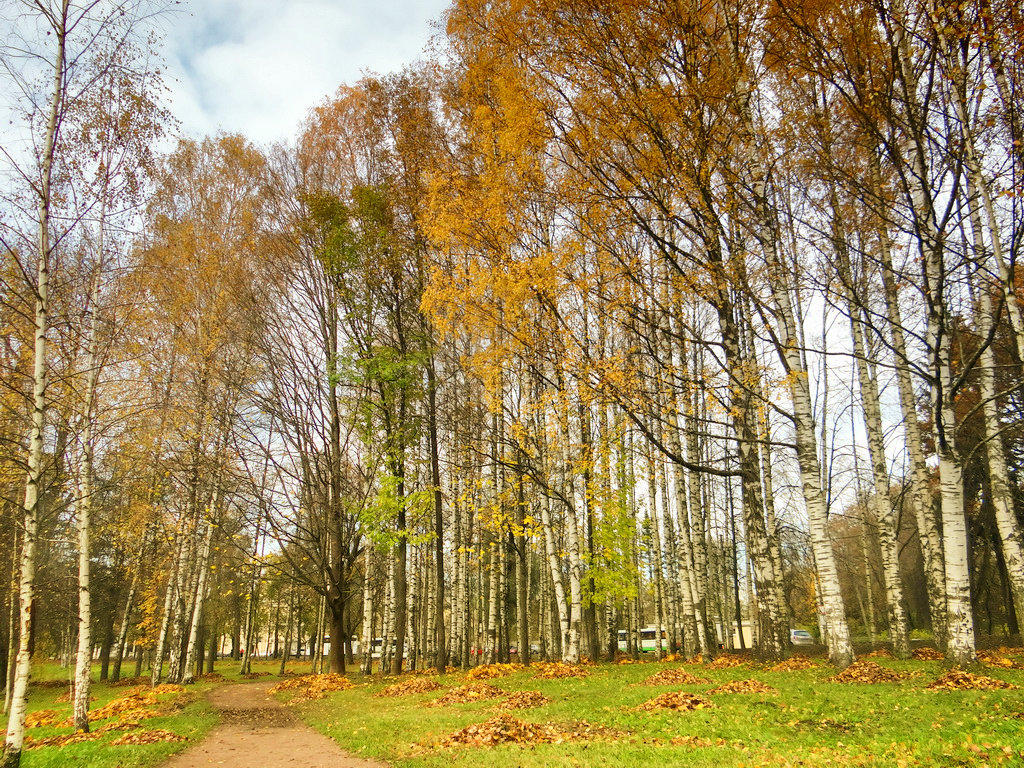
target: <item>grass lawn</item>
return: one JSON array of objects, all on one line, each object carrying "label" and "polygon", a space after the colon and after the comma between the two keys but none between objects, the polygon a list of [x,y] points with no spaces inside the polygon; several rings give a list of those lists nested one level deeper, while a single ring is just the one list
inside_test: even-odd
[{"label": "grass lawn", "polygon": [[[103,734],[96,740],[58,746],[40,746],[33,748],[30,742],[70,734],[73,730],[62,723],[71,717],[71,703],[57,701],[68,694],[68,671],[53,663],[34,665],[28,705],[28,717],[48,709],[55,713],[52,719],[62,724],[26,728],[26,747],[22,753],[21,764],[24,768],[56,768],[64,766],[87,766],[91,768],[134,768],[157,765],[167,757],[202,739],[218,721],[218,717],[203,699],[202,692],[210,687],[210,682],[200,682],[183,693],[164,693],[156,696],[156,702],[139,708],[159,713],[156,717],[135,718],[129,713],[121,717],[139,721],[139,727],[125,730],[112,730]],[[128,696],[134,686],[94,682],[99,673],[94,672],[90,712],[95,711],[115,700]],[[110,743],[127,734],[136,734],[156,730],[165,731],[189,739],[185,741],[157,741],[147,744],[131,744],[114,746]],[[94,719],[90,724],[93,732],[120,719],[117,715],[102,719]]]},{"label": "grass lawn", "polygon": [[[841,683],[828,680],[836,671],[820,661],[806,670],[776,671],[750,663],[718,670],[681,662],[597,665],[585,679],[538,679],[531,668],[487,682],[509,692],[524,690],[539,691],[552,701],[538,708],[513,711],[510,715],[526,722],[567,724],[579,720],[616,729],[620,734],[583,741],[521,745],[438,747],[434,746],[457,729],[495,717],[498,699],[436,707],[425,705],[468,679],[460,673],[435,677],[445,690],[395,697],[374,696],[396,679],[375,677],[368,683],[356,673],[348,676],[357,686],[296,707],[301,717],[349,751],[390,761],[398,768],[478,766],[485,762],[489,768],[525,766],[649,766],[874,765],[885,766],[1024,765],[1024,670],[984,666],[972,671],[1022,687],[1015,690],[926,690],[926,686],[946,672],[942,662],[874,658],[882,667],[909,675],[895,683]],[[642,703],[671,690],[706,696],[714,706],[690,711],[638,711]],[[723,682],[756,679],[778,690],[778,694],[708,693]],[[668,669],[684,669],[709,682],[654,686],[643,683],[651,674]],[[1009,657],[1024,667],[1024,654]]]}]

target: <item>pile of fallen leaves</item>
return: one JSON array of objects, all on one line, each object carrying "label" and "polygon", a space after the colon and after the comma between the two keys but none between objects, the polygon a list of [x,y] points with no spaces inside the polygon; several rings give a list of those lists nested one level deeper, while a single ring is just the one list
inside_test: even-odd
[{"label": "pile of fallen leaves", "polygon": [[764,694],[777,695],[779,690],[762,682],[754,679],[748,679],[728,682],[709,691],[708,694],[730,693],[753,694]]},{"label": "pile of fallen leaves", "polygon": [[717,670],[737,667],[744,664],[747,660],[743,657],[735,655],[723,654],[712,660],[707,666],[707,668]]},{"label": "pile of fallen leaves", "polygon": [[471,680],[483,680],[503,677],[521,671],[525,668],[522,664],[514,663],[495,663],[476,667],[467,672],[466,677]]},{"label": "pile of fallen leaves", "polygon": [[580,678],[588,676],[590,673],[589,669],[581,665],[572,665],[561,662],[540,662],[531,666],[535,671],[535,676],[542,679],[551,679]]},{"label": "pile of fallen leaves", "polygon": [[135,712],[157,703],[156,690],[137,687],[121,698],[115,699],[90,713],[90,719],[95,721],[117,716]]},{"label": "pile of fallen leaves", "polygon": [[329,692],[346,690],[356,687],[346,677],[333,673],[316,675],[305,675],[284,680],[269,689],[268,693],[275,693],[283,691],[294,690],[298,692],[296,696],[289,701],[289,705],[295,705],[307,701],[321,699]]},{"label": "pile of fallen leaves", "polygon": [[662,658],[662,662],[674,662],[683,660],[682,655],[678,653],[669,653]]},{"label": "pile of fallen leaves", "polygon": [[1010,669],[1020,666],[1015,661],[999,653],[980,649],[977,653],[977,659],[986,665]]},{"label": "pile of fallen leaves", "polygon": [[678,711],[693,711],[701,709],[713,708],[714,704],[709,700],[701,696],[683,691],[664,693],[640,705],[637,709],[644,711],[652,711],[660,709],[670,709]]},{"label": "pile of fallen leaves", "polygon": [[778,663],[769,668],[769,671],[776,672],[797,671],[816,668],[817,664],[805,656],[800,655],[796,655],[788,659]]},{"label": "pile of fallen leaves", "polygon": [[929,690],[943,690],[947,691],[964,690],[987,690],[1016,689],[1014,685],[1008,682],[985,676],[973,674],[954,667],[925,688]]},{"label": "pile of fallen leaves", "polygon": [[55,710],[47,709],[43,709],[29,713],[25,719],[25,728],[43,727],[47,727],[60,725],[65,718]]},{"label": "pile of fallen leaves", "polygon": [[388,686],[375,695],[378,697],[393,697],[416,694],[431,692],[443,688],[436,680],[423,677],[413,677]]},{"label": "pile of fallen leaves", "polygon": [[212,672],[201,675],[196,680],[202,681],[219,682],[225,679],[224,675],[218,672]]},{"label": "pile of fallen leaves", "polygon": [[831,682],[848,683],[866,683],[871,684],[896,682],[903,679],[908,675],[881,666],[874,662],[866,660],[859,660],[850,665],[840,673],[830,678]]},{"label": "pile of fallen leaves", "polygon": [[934,648],[928,646],[912,650],[912,658],[916,660],[923,660],[940,661],[946,659],[943,653]]},{"label": "pile of fallen leaves", "polygon": [[452,689],[434,701],[429,702],[428,706],[446,706],[456,704],[469,703],[506,696],[506,691],[484,682],[472,682],[465,685]]},{"label": "pile of fallen leaves", "polygon": [[655,685],[702,684],[710,682],[707,679],[698,677],[681,668],[673,668],[663,670],[650,676],[644,680],[644,685]]},{"label": "pile of fallen leaves", "polygon": [[244,679],[257,679],[268,676],[272,673],[264,671],[259,671],[257,672],[250,672],[240,676]]},{"label": "pile of fallen leaves", "polygon": [[434,745],[441,748],[466,746],[477,747],[489,747],[504,744],[531,744],[552,743],[556,744],[619,734],[611,729],[581,721],[565,724],[543,723],[527,723],[506,713],[502,713],[484,722],[473,724],[453,733]]},{"label": "pile of fallen leaves", "polygon": [[24,743],[25,749],[34,749],[49,746],[55,746],[60,747],[77,743],[96,740],[104,736],[103,732],[97,731],[92,732],[79,732],[71,734],[58,735],[40,739],[34,739],[30,736],[25,737]]},{"label": "pile of fallen leaves", "polygon": [[151,689],[151,692],[158,695],[172,693],[183,693],[187,690],[184,686],[177,684],[166,683],[157,686]]},{"label": "pile of fallen leaves", "polygon": [[865,654],[863,658],[894,658],[893,654],[889,650],[885,648],[879,648]]},{"label": "pile of fallen leaves", "polygon": [[164,742],[175,742],[188,741],[187,737],[162,729],[155,729],[151,730],[135,732],[126,734],[111,742],[111,746],[134,745],[150,744]]},{"label": "pile of fallen leaves", "polygon": [[494,709],[501,710],[529,709],[539,707],[548,703],[552,700],[538,691],[526,690],[528,691],[519,691],[511,693],[505,700],[497,705]]}]

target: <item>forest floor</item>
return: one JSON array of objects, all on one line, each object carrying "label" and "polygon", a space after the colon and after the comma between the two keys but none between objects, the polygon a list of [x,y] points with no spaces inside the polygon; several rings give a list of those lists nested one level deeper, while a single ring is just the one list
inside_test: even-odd
[{"label": "forest floor", "polygon": [[220,715],[222,721],[201,742],[170,758],[161,768],[194,768],[198,766],[213,765],[225,768],[283,768],[290,766],[305,768],[381,768],[384,763],[347,756],[335,742],[301,722],[292,711],[266,693],[273,681],[261,681],[256,683],[223,685],[208,693],[208,701]]}]

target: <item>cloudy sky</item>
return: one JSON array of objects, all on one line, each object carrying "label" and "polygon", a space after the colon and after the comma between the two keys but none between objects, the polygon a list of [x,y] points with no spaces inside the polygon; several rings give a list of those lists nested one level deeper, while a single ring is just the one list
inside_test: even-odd
[{"label": "cloudy sky", "polygon": [[336,90],[339,84],[356,82],[365,72],[388,73],[421,57],[449,0],[195,0],[181,6],[183,10],[165,19],[162,25],[166,36],[164,47],[172,97],[171,110],[180,121],[183,134],[199,137],[221,130],[241,133],[259,143],[291,139],[308,110]]}]

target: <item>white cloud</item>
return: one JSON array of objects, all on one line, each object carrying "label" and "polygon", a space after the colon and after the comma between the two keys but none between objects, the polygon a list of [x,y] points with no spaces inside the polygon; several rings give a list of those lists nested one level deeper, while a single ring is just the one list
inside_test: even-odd
[{"label": "white cloud", "polygon": [[272,0],[197,0],[193,9],[169,17],[164,23],[172,102],[171,106],[185,134],[199,136],[222,130],[242,133],[257,142],[291,139],[308,110],[346,83],[355,82],[366,71],[386,73],[418,59],[434,30],[432,23],[449,3],[438,0],[381,0],[371,3],[354,0],[297,0],[291,3]]}]

